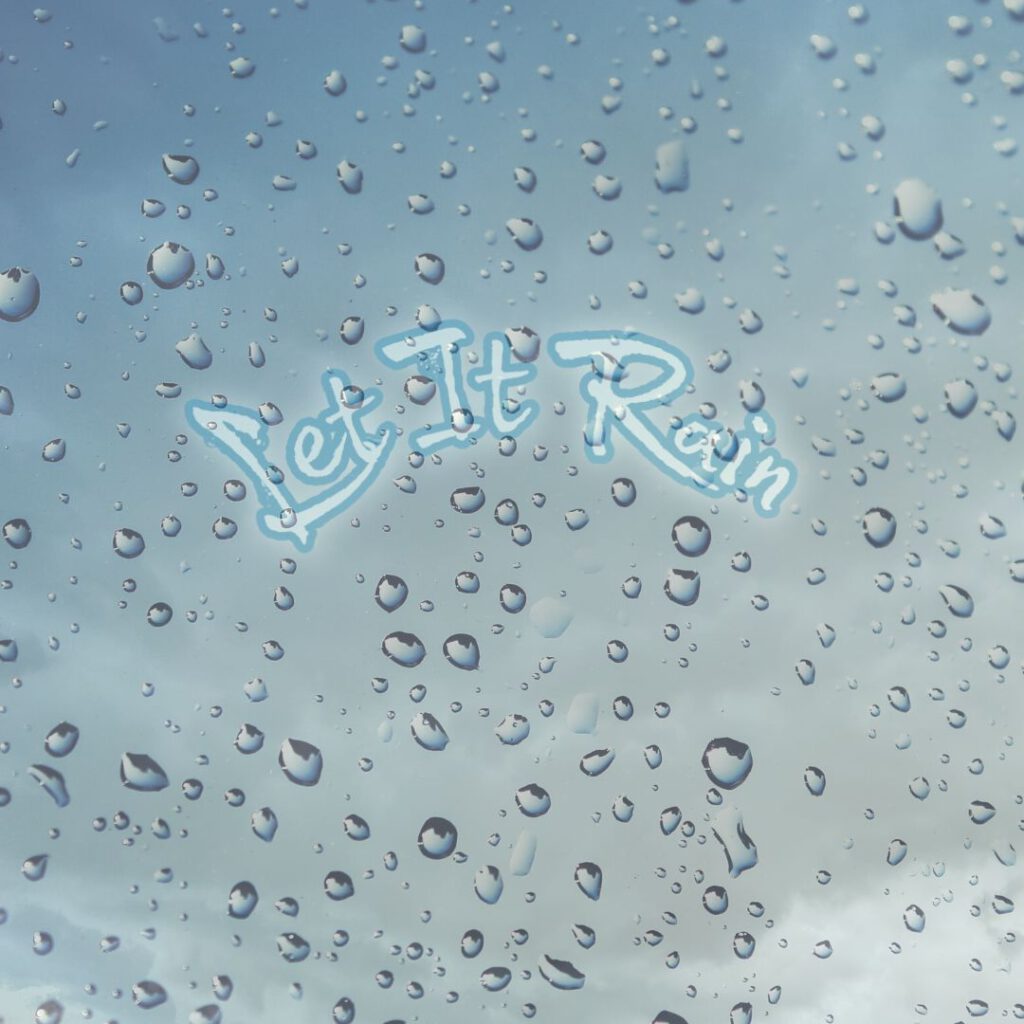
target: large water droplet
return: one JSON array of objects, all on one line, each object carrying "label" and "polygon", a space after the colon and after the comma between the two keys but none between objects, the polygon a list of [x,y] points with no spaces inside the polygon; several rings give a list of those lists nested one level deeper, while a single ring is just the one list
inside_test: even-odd
[{"label": "large water droplet", "polygon": [[865,538],[873,547],[878,548],[884,547],[891,543],[895,536],[896,530],[896,520],[890,511],[880,507],[875,507],[867,511],[862,518],[862,527]]},{"label": "large water droplet", "polygon": [[253,833],[264,842],[271,842],[275,837],[279,824],[276,814],[270,807],[263,807],[251,814],[250,823]]},{"label": "large water droplet", "polygon": [[933,293],[930,300],[935,314],[955,333],[966,335],[981,335],[991,324],[991,312],[983,300],[970,290],[947,287],[941,291]]},{"label": "large water droplet", "polygon": [[131,989],[133,1002],[141,1009],[150,1009],[161,1005],[167,1001],[167,993],[161,984],[151,980],[143,980],[134,984]]},{"label": "large water droplet", "polygon": [[924,911],[918,905],[912,904],[903,911],[903,918],[906,928],[912,932],[919,933],[923,931],[925,927],[926,919]]},{"label": "large water droplet", "polygon": [[151,251],[147,263],[147,274],[154,283],[162,289],[173,289],[179,287],[191,276],[195,269],[195,261],[191,251],[183,245],[173,242],[164,242]]},{"label": "large water droplet", "polygon": [[963,588],[952,584],[947,584],[940,587],[939,592],[950,613],[959,618],[967,618],[973,614],[975,607],[974,601],[970,593]]},{"label": "large water droplet", "polygon": [[32,535],[31,527],[25,519],[15,518],[4,523],[2,530],[2,536],[9,546],[18,550],[24,549],[30,543]]},{"label": "large water droplet", "polygon": [[257,906],[259,899],[256,887],[250,881],[240,881],[233,886],[229,893],[228,900],[228,913],[230,917],[241,919],[248,918]]},{"label": "large water droplet", "polygon": [[420,829],[417,840],[419,849],[424,856],[431,859],[443,859],[451,855],[455,850],[458,840],[457,830],[453,823],[442,817],[431,817],[424,822]]},{"label": "large water droplet", "polygon": [[354,893],[354,885],[352,879],[346,872],[335,870],[330,872],[325,876],[323,884],[325,894],[332,900],[338,901],[350,898]]},{"label": "large water droplet", "polygon": [[707,775],[715,785],[728,790],[734,789],[744,782],[752,769],[752,756],[746,743],[725,737],[713,740],[706,746],[701,762]]},{"label": "large water droplet", "polygon": [[698,516],[688,515],[677,520],[672,529],[672,540],[679,552],[688,557],[698,557],[707,552],[711,542],[711,533],[710,528],[706,522]]},{"label": "large water droplet", "polygon": [[671,569],[668,574],[664,586],[664,591],[667,597],[675,603],[685,606],[691,606],[696,602],[700,594],[700,574],[693,570]]},{"label": "large water droplet", "polygon": [[511,218],[506,223],[506,229],[517,245],[525,251],[532,251],[538,248],[543,240],[543,235],[540,227],[532,220],[528,218]]},{"label": "large water droplet", "polygon": [[603,873],[600,867],[592,862],[580,862],[574,872],[574,880],[578,888],[590,899],[596,901],[600,898],[603,882]]},{"label": "large water droplet", "polygon": [[757,865],[758,859],[756,847],[745,830],[741,814],[735,807],[727,806],[720,811],[713,825],[713,833],[721,845],[725,854],[730,877],[734,878]]},{"label": "large water droplet", "polygon": [[894,192],[894,214],[902,232],[908,237],[915,240],[927,239],[939,231],[943,223],[943,217],[941,201],[935,190],[921,179],[911,178],[899,183]]},{"label": "large water droplet", "polygon": [[374,597],[379,607],[388,612],[393,612],[402,606],[406,600],[409,592],[407,584],[401,577],[391,574],[386,574],[379,579],[375,590]]},{"label": "large water droplet", "polygon": [[53,800],[58,807],[64,807],[69,804],[70,798],[63,774],[50,766],[42,764],[33,764],[28,770],[27,774],[37,782],[40,786]]},{"label": "large water droplet", "polygon": [[538,817],[547,813],[551,806],[551,798],[547,791],[536,783],[530,783],[516,790],[515,799],[517,806],[522,813],[528,817]]},{"label": "large water droplet", "polygon": [[122,784],[130,789],[142,792],[155,792],[165,788],[170,784],[167,775],[158,763],[146,753],[133,753],[125,752],[122,756],[120,764],[120,776]]},{"label": "large water droplet", "polygon": [[278,758],[279,765],[287,778],[300,786],[314,786],[320,781],[323,765],[323,758],[321,752],[316,746],[301,740],[289,738],[282,743]]},{"label": "large water droplet", "polygon": [[68,755],[76,748],[80,735],[80,731],[77,726],[65,721],[60,723],[52,728],[45,737],[44,746],[47,753],[54,757],[62,758]]},{"label": "large water droplet", "polygon": [[665,142],[658,146],[655,152],[655,183],[662,193],[685,191],[689,185],[689,163],[686,145],[682,139],[676,138]]},{"label": "large water droplet", "polygon": [[479,647],[475,638],[467,634],[454,634],[444,641],[443,649],[446,660],[457,668],[465,670],[474,670],[479,667],[480,659]]},{"label": "large water droplet", "polygon": [[18,322],[30,316],[38,306],[40,298],[40,286],[37,278],[31,271],[20,267],[12,267],[0,273],[0,320],[8,322]]},{"label": "large water droplet", "polygon": [[717,885],[712,885],[705,890],[702,897],[702,901],[705,908],[711,915],[719,915],[723,913],[728,909],[729,903],[727,891],[724,887]]},{"label": "large water droplet", "polygon": [[168,177],[174,182],[181,185],[188,185],[194,182],[200,171],[199,165],[195,158],[187,155],[180,155],[164,154],[162,158],[163,168]]},{"label": "large water droplet", "polygon": [[499,900],[503,891],[503,883],[499,869],[492,865],[479,867],[474,876],[474,889],[479,899],[485,903],[493,905]]},{"label": "large water droplet", "polygon": [[426,655],[426,650],[422,642],[413,634],[405,632],[397,631],[386,636],[382,642],[381,647],[382,652],[392,661],[406,668],[413,668],[419,665],[424,659]]},{"label": "large water droplet", "polygon": [[135,558],[142,554],[145,549],[145,542],[143,536],[133,529],[122,527],[114,531],[112,544],[113,549],[121,558],[130,559]]},{"label": "large water droplet", "polygon": [[428,712],[420,712],[415,715],[411,723],[411,733],[418,744],[425,749],[432,751],[443,751],[449,742],[449,738],[445,730],[434,716]]},{"label": "large water droplet", "polygon": [[585,975],[569,961],[556,959],[546,954],[538,960],[538,968],[542,977],[546,980],[555,988],[561,990],[576,990],[582,988],[585,982]]}]

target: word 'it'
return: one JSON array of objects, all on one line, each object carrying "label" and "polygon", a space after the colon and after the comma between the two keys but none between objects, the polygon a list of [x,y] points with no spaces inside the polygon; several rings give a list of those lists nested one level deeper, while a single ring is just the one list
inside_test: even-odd
[{"label": "word 'it'", "polygon": [[[691,385],[694,370],[685,354],[662,340],[633,332],[585,331],[556,334],[547,343],[548,357],[556,367],[581,371],[579,390],[585,410],[584,448],[591,463],[609,463],[620,443],[629,445],[667,477],[714,500],[733,493],[745,497],[760,516],[775,516],[796,482],[796,468],[774,449],[775,422],[764,410],[747,414],[740,430],[729,429],[700,415],[674,416],[668,428],[655,423],[651,413],[669,406]],[[320,527],[357,502],[375,482],[394,450],[401,432],[391,420],[369,424],[368,417],[382,404],[381,390],[356,388],[342,370],[330,370],[322,375],[323,405],[318,413],[296,421],[282,450],[284,467],[270,460],[270,428],[260,411],[221,400],[188,402],[185,417],[205,441],[225,454],[249,478],[259,502],[258,525],[267,537],[290,540],[301,552],[311,549]],[[521,397],[539,372],[535,361],[521,361],[501,332],[485,335],[482,354],[471,369],[464,368],[463,355],[474,339],[469,327],[458,321],[443,321],[437,328],[396,334],[378,341],[374,349],[377,360],[390,369],[412,368],[437,392],[438,421],[411,431],[406,438],[411,449],[426,455],[447,448],[466,448],[488,434],[501,438],[517,438],[534,423],[540,412],[539,402]]]}]

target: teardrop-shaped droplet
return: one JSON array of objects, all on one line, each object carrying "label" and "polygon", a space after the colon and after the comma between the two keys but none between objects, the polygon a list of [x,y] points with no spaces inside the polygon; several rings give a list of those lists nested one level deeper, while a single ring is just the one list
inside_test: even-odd
[{"label": "teardrop-shaped droplet", "polygon": [[426,750],[437,752],[443,751],[449,742],[449,738],[445,730],[434,716],[428,712],[420,712],[415,715],[411,723],[411,733],[418,744]]},{"label": "teardrop-shaped droplet", "polygon": [[590,899],[596,901],[600,898],[603,881],[603,874],[601,868],[593,862],[580,862],[574,872],[574,879],[578,888]]},{"label": "teardrop-shaped droplet", "polygon": [[305,741],[289,738],[282,743],[278,758],[279,765],[287,778],[294,783],[303,786],[315,786],[320,780],[323,767],[323,757],[319,748]]},{"label": "teardrop-shaped droplet", "polygon": [[187,155],[180,155],[164,154],[162,158],[163,169],[169,178],[177,184],[186,185],[193,183],[199,174],[200,168],[195,158]]},{"label": "teardrop-shaped droplet", "polygon": [[493,905],[499,900],[503,891],[503,883],[499,869],[491,864],[478,869],[474,876],[474,889],[479,899],[485,903]]},{"label": "teardrop-shaped droplet", "polygon": [[130,789],[142,792],[155,792],[165,788],[170,784],[167,775],[158,763],[146,753],[133,753],[125,752],[122,756],[120,764],[120,776],[122,784]]},{"label": "teardrop-shaped droplet", "polygon": [[973,614],[975,605],[970,593],[963,588],[952,584],[940,586],[939,592],[950,613],[959,618],[967,618]]}]

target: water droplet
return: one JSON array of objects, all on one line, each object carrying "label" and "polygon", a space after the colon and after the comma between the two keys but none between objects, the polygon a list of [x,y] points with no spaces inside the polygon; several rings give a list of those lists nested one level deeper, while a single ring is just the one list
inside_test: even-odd
[{"label": "water droplet", "polygon": [[923,931],[925,927],[926,920],[924,911],[917,905],[911,904],[904,910],[903,915],[904,924],[909,931],[919,933]]},{"label": "water droplet", "polygon": [[561,990],[577,990],[583,987],[585,982],[585,975],[580,971],[569,961],[556,959],[546,954],[538,960],[538,968],[542,977],[546,980],[555,988]]},{"label": "water droplet", "polygon": [[42,764],[33,764],[28,770],[27,774],[37,782],[40,786],[53,800],[58,807],[66,807],[70,802],[70,797],[63,774],[50,766]]},{"label": "water droplet", "polygon": [[431,253],[423,253],[415,257],[414,268],[417,276],[426,283],[432,285],[439,285],[445,277],[445,262],[438,256]]},{"label": "water droplet", "polygon": [[516,791],[515,800],[517,806],[522,813],[528,817],[539,817],[547,813],[551,806],[551,798],[547,791],[537,784],[527,784]]},{"label": "water droplet", "polygon": [[180,155],[164,154],[162,158],[163,169],[169,178],[174,182],[181,185],[188,185],[194,182],[198,175],[200,170],[198,162],[193,157],[186,155]]},{"label": "water droplet", "polygon": [[450,497],[450,505],[454,510],[464,514],[469,514],[477,512],[484,506],[486,499],[484,492],[480,487],[465,487],[454,490]]},{"label": "water droplet", "polygon": [[426,750],[438,752],[443,751],[449,742],[449,738],[445,730],[435,717],[426,711],[415,714],[410,726],[412,735],[418,744]]},{"label": "water droplet", "polygon": [[947,584],[940,587],[939,592],[949,612],[959,618],[967,618],[973,615],[975,607],[973,598],[964,588],[951,584]]},{"label": "water droplet", "polygon": [[479,868],[474,875],[474,889],[479,899],[486,904],[493,905],[500,899],[503,891],[503,883],[499,869],[491,864]]},{"label": "water droplet", "polygon": [[467,634],[454,634],[446,639],[443,646],[444,655],[447,661],[457,668],[465,670],[474,670],[478,668],[480,663],[480,654],[477,642],[473,637]]},{"label": "water droplet", "polygon": [[693,570],[671,569],[664,583],[664,591],[667,597],[675,603],[685,606],[690,606],[695,604],[700,594],[700,574]]},{"label": "water droplet", "polygon": [[728,790],[735,789],[744,782],[749,775],[753,765],[751,753],[747,744],[730,738],[719,738],[710,742],[705,749],[701,763],[709,779],[716,785]]},{"label": "water droplet", "polygon": [[253,833],[264,842],[271,842],[275,837],[279,824],[276,814],[270,807],[263,807],[251,814],[250,823]]},{"label": "water droplet", "polygon": [[426,650],[422,642],[414,634],[398,631],[387,635],[384,639],[381,646],[382,651],[389,659],[403,667],[410,668],[418,666],[424,659],[426,655]]},{"label": "water droplet", "polygon": [[22,863],[21,871],[24,877],[28,880],[33,882],[42,880],[45,876],[47,870],[49,857],[45,854],[40,854],[28,858]]},{"label": "water droplet", "polygon": [[658,146],[655,152],[655,182],[660,192],[665,193],[684,191],[688,189],[690,180],[689,163],[686,145],[683,140],[677,138],[665,142]]},{"label": "water droplet", "polygon": [[894,214],[901,230],[909,239],[920,240],[929,238],[942,228],[943,220],[941,200],[933,188],[920,179],[910,178],[899,183],[894,192]]},{"label": "water droplet", "polygon": [[287,778],[294,783],[303,786],[315,786],[320,780],[323,767],[323,758],[320,750],[315,746],[305,741],[288,738],[281,746],[278,758],[279,765]]},{"label": "water droplet", "polygon": [[41,455],[44,461],[51,463],[61,462],[66,454],[66,442],[61,438],[56,438],[44,444]]},{"label": "water droplet", "polygon": [[186,365],[192,369],[205,370],[213,364],[213,356],[203,340],[198,334],[193,333],[178,342],[175,346],[176,351]]},{"label": "water droplet", "polygon": [[507,745],[516,745],[529,737],[530,727],[528,719],[520,714],[510,714],[505,716],[496,728],[495,732],[501,742]]},{"label": "water droplet", "polygon": [[596,901],[600,898],[603,882],[603,872],[599,866],[591,862],[582,862],[577,865],[574,874],[574,880],[578,888],[590,899]]},{"label": "water droplet", "polygon": [[933,310],[940,320],[955,333],[974,336],[984,333],[991,323],[991,313],[984,301],[969,289],[947,288],[934,293],[930,297]]},{"label": "water droplet", "polygon": [[540,227],[533,220],[526,218],[511,218],[506,223],[506,229],[519,248],[528,252],[536,250],[541,244],[543,240],[543,235]]},{"label": "water droplet", "polygon": [[323,884],[324,891],[330,900],[338,901],[350,898],[354,893],[354,885],[351,876],[344,871],[335,870],[330,872],[325,876]]},{"label": "water droplet", "polygon": [[421,827],[417,839],[417,843],[421,853],[427,858],[436,860],[446,858],[454,852],[458,841],[458,833],[456,827],[448,819],[441,817],[431,817],[426,820]]},{"label": "water droplet", "polygon": [[173,242],[164,242],[151,251],[147,263],[147,274],[154,283],[162,289],[174,289],[183,284],[195,271],[195,261],[191,251],[181,244]]},{"label": "water droplet", "polygon": [[129,789],[141,792],[156,792],[165,788],[170,784],[167,775],[158,763],[147,754],[126,752],[122,756],[120,764],[120,778],[123,785]]},{"label": "water droplet", "polygon": [[24,549],[30,543],[32,535],[31,527],[25,519],[17,518],[7,521],[2,528],[2,536],[9,546],[17,550]]},{"label": "water droplet", "polygon": [[698,557],[707,552],[711,542],[711,532],[707,523],[699,517],[694,515],[688,515],[677,520],[672,529],[672,540],[680,554],[690,557]]},{"label": "water droplet", "polygon": [[406,583],[401,577],[391,574],[386,574],[380,578],[375,589],[374,597],[378,606],[388,613],[393,612],[402,606],[407,599],[409,591]]},{"label": "water droplet", "polygon": [[886,508],[874,507],[867,511],[862,518],[862,528],[865,538],[872,547],[879,548],[886,547],[894,539],[896,531],[896,519]]},{"label": "water droplet", "polygon": [[32,271],[19,267],[12,267],[0,273],[0,320],[8,322],[19,322],[31,316],[38,306],[40,298],[40,287],[38,279]]},{"label": "water droplet", "polygon": [[248,918],[255,909],[259,900],[257,889],[250,881],[240,881],[233,886],[229,893],[227,911],[230,917],[238,919]]},{"label": "water droplet", "polygon": [[968,812],[970,819],[974,824],[979,825],[985,824],[991,820],[996,814],[996,809],[992,804],[986,801],[976,800],[969,803]]},{"label": "water droplet", "polygon": [[717,885],[711,885],[703,893],[702,901],[706,910],[713,915],[718,915],[723,913],[728,909],[729,903],[727,891],[724,887]]},{"label": "water droplet", "polygon": [[164,602],[156,602],[148,608],[146,615],[147,622],[154,627],[162,627],[168,624],[171,620],[173,616],[173,611],[171,607]]},{"label": "water droplet", "polygon": [[167,1001],[167,993],[161,984],[151,980],[143,980],[133,984],[131,991],[134,1004],[141,1009],[150,1009],[161,1005]]},{"label": "water droplet", "polygon": [[65,721],[53,727],[47,734],[44,741],[44,747],[47,753],[54,757],[62,758],[72,753],[76,746],[80,737],[80,731],[77,726]]}]

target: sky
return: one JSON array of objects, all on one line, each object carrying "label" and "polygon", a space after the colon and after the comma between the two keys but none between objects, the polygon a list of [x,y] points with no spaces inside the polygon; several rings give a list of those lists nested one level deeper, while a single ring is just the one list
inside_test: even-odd
[{"label": "sky", "polygon": [[[20,319],[0,319],[0,380],[14,404],[0,419],[0,521],[6,542],[0,601],[0,665],[0,1024],[63,1019],[330,1022],[349,998],[360,1022],[652,1021],[666,1010],[693,1024],[770,1019],[803,1024],[1024,1015],[1013,905],[1018,897],[1021,518],[1016,358],[1023,323],[1017,299],[1023,25],[1007,2],[767,0],[624,3],[309,0],[223,6],[191,0],[36,7],[9,0],[0,37],[0,267],[32,271],[39,305]],[[596,366],[626,338],[657,339],[693,367],[685,391],[648,411],[662,437],[695,415],[721,434],[761,410],[776,423],[772,449],[796,479],[777,517],[763,517],[743,492],[710,497],[663,472],[615,425],[611,458],[596,462],[584,436],[591,369],[557,364],[551,338],[593,331]],[[478,437],[420,452],[409,435],[445,424],[443,363],[389,367],[374,343],[438,321],[464,324],[463,371],[481,367],[486,336],[540,336],[531,379],[507,394],[539,410],[513,444],[500,436],[471,388]],[[339,478],[299,479],[295,430],[341,447],[324,418],[327,370],[362,390],[368,438],[389,426],[396,438],[378,475],[304,546],[260,528],[267,465],[279,467],[300,503],[320,499]],[[252,478],[185,413],[265,415]],[[752,768],[731,790],[701,765],[708,744],[725,737],[748,747]],[[192,252],[196,271],[169,289],[147,275],[149,254],[169,241]],[[290,739],[316,746],[324,765],[316,785],[296,785],[279,765]],[[688,187],[663,193],[655,181],[657,148],[674,140],[685,146]],[[416,837],[433,816],[457,827],[455,852],[437,861],[421,854]],[[140,792],[121,779],[125,753],[155,760],[168,785]],[[0,315],[31,308],[31,276],[0,278]],[[673,540],[684,516],[703,521],[711,546],[695,557]],[[414,668],[387,657],[391,634],[414,634],[424,655]],[[700,574],[696,602],[673,603],[665,585],[675,570]],[[570,962],[586,981],[566,991],[545,980],[545,957]],[[731,878],[737,815],[756,850],[756,864]],[[230,918],[227,894],[242,880],[260,893],[250,918]],[[61,808],[31,774],[36,764],[62,773],[70,800]],[[427,712],[449,737],[440,751],[418,744],[411,726]],[[547,814],[524,816],[515,793],[534,784],[551,795]],[[390,612],[374,599],[382,576],[400,577],[408,597]],[[896,530],[880,547],[866,538],[865,515],[879,508]],[[480,900],[473,879],[493,865],[504,885],[497,903]],[[462,668],[445,655],[459,635],[475,639],[479,664]],[[57,757],[45,738],[65,721],[80,733],[73,751]],[[356,893],[336,903],[323,893],[329,871],[349,873]],[[502,744],[495,730],[511,714],[530,722],[521,744]],[[175,346],[200,335],[213,362],[191,367]],[[254,835],[251,815],[269,806],[279,822],[272,842]],[[524,249],[508,226],[525,217],[541,229],[541,244]],[[157,982],[167,1000],[147,1010],[131,994],[139,982]],[[164,155],[194,158],[194,181],[172,181]],[[596,901],[575,884],[582,863],[602,870]],[[727,889],[728,910],[712,916],[701,899],[709,885]],[[261,750],[242,754],[235,739],[247,724],[265,736]],[[302,963],[281,957],[279,935],[309,944]],[[596,778],[579,764],[593,750],[615,753]],[[514,848],[536,841],[531,870],[515,874]],[[625,362],[623,387],[647,387],[646,370]],[[504,584],[526,591],[521,612],[502,606]],[[121,555],[125,528],[145,538],[141,555]],[[443,280],[416,271],[424,254],[444,261]],[[363,171],[358,191],[338,180],[344,160]],[[491,967],[511,972],[501,992],[480,984]],[[478,957],[460,952],[468,929],[485,935]],[[47,854],[43,878],[26,878],[25,860]],[[350,345],[338,329],[355,316],[364,333]],[[967,393],[975,406],[956,416],[947,395]],[[825,774],[820,797],[804,783],[808,766]],[[636,501],[619,505],[620,479],[634,482]],[[756,942],[747,960],[733,950],[739,933]],[[924,911],[923,931],[904,924],[909,906]],[[894,838],[908,847],[900,864],[886,862]],[[142,285],[138,305],[121,298],[126,281]],[[323,87],[332,70],[346,82],[338,96]]]}]

